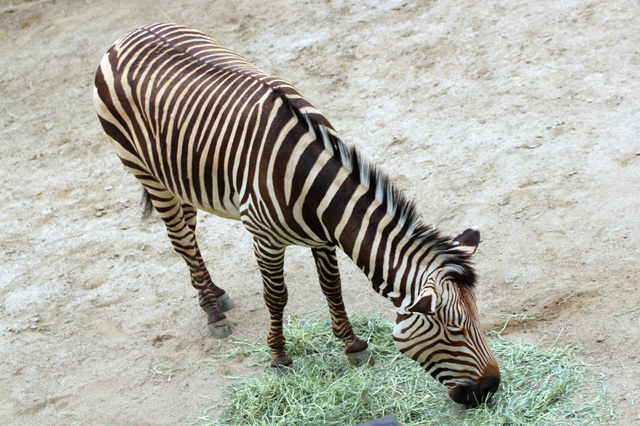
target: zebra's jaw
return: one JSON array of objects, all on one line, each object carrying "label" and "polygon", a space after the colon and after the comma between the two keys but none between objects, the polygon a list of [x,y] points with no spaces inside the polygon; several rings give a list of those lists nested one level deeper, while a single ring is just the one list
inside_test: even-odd
[{"label": "zebra's jaw", "polygon": [[[446,331],[446,326],[440,324],[436,318],[419,314],[398,312],[393,332],[393,340],[398,350],[405,355],[417,362],[433,377],[447,387],[449,395],[454,401],[462,404],[475,405],[484,402],[497,390],[500,380],[500,374],[498,366],[483,336],[479,336],[481,341],[476,341],[464,350],[459,345],[455,345],[457,351],[467,352],[465,365],[466,374],[460,375],[460,365],[456,364],[456,358],[448,359],[444,358],[440,355],[433,355],[434,350],[441,353],[448,343],[454,342],[469,341],[471,334],[482,333],[482,329],[466,330],[463,335],[451,334]],[[488,350],[483,357],[484,361],[477,360],[469,365],[469,355],[479,351],[484,352],[483,345]],[[458,371],[453,375],[446,370]]]}]

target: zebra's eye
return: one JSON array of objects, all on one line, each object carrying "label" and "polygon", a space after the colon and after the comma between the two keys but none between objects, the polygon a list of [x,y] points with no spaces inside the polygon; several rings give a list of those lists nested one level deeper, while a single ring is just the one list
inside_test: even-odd
[{"label": "zebra's eye", "polygon": [[464,330],[464,326],[461,324],[451,324],[447,325],[447,330],[452,333],[457,334],[459,334],[463,332]]}]

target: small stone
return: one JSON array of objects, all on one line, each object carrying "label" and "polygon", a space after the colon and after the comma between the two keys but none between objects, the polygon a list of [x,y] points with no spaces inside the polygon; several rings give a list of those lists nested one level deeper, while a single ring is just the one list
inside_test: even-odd
[{"label": "small stone", "polygon": [[517,279],[517,275],[515,274],[510,274],[505,277],[505,283],[509,284],[513,283]]},{"label": "small stone", "polygon": [[45,130],[48,131],[52,130],[55,125],[55,123],[51,122],[47,122],[49,123],[45,123]]},{"label": "small stone", "polygon": [[98,211],[96,214],[97,217],[100,217],[104,215],[106,213],[103,211]]},{"label": "small stone", "polygon": [[110,191],[114,188],[111,186],[106,186],[104,189],[104,191]]},{"label": "small stone", "polygon": [[604,336],[599,336],[596,338],[596,342],[601,343],[605,341],[606,339],[606,337]]}]

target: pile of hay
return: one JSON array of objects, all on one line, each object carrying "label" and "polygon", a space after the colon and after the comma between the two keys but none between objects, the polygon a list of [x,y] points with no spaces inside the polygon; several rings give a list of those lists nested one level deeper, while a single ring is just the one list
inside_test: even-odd
[{"label": "pile of hay", "polygon": [[572,358],[571,350],[520,343],[512,343],[493,333],[488,340],[501,367],[502,379],[499,390],[489,403],[474,409],[462,407],[449,399],[443,386],[425,374],[419,366],[396,350],[391,339],[392,324],[380,318],[356,317],[353,322],[356,333],[369,342],[376,359],[376,365],[354,368],[347,363],[341,343],[332,335],[329,321],[316,322],[291,319],[285,329],[289,352],[296,366],[290,374],[281,376],[269,372],[270,352],[262,342],[236,341],[238,347],[227,356],[246,356],[264,366],[265,374],[255,378],[239,379],[229,390],[231,400],[220,418],[211,419],[204,416],[200,419],[217,424],[244,425],[317,425],[321,424],[352,425],[393,413],[402,425],[452,424],[497,425],[576,423],[600,422],[613,416],[602,385],[583,363]]}]

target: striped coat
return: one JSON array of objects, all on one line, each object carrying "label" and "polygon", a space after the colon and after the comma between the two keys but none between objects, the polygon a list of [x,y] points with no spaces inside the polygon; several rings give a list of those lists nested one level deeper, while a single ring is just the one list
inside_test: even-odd
[{"label": "striped coat", "polygon": [[[477,321],[473,291],[475,276],[468,260],[480,240],[477,231],[469,230],[452,241],[421,222],[415,208],[388,180],[354,150],[343,143],[329,122],[288,83],[270,76],[204,33],[171,24],[157,24],[139,28],[122,37],[104,56],[96,74],[94,104],[101,123],[120,159],[145,187],[151,201],[165,223],[174,248],[185,259],[212,332],[222,338],[230,333],[224,312],[233,306],[226,292],[213,283],[200,254],[195,237],[196,211],[201,210],[241,221],[254,238],[254,250],[262,273],[265,299],[271,318],[268,343],[273,352],[273,368],[290,365],[292,361],[286,354],[282,332],[282,313],[288,297],[283,275],[284,248],[293,244],[312,248],[322,289],[328,301],[335,335],[345,342],[347,353],[355,364],[371,359],[367,343],[354,335],[343,304],[335,248],[340,247],[370,278],[373,289],[392,302],[399,315],[393,336],[399,349],[425,366],[426,370],[449,388],[451,397],[460,402],[480,401],[497,388],[499,370]],[[466,367],[459,369],[449,367],[457,363]]]}]

